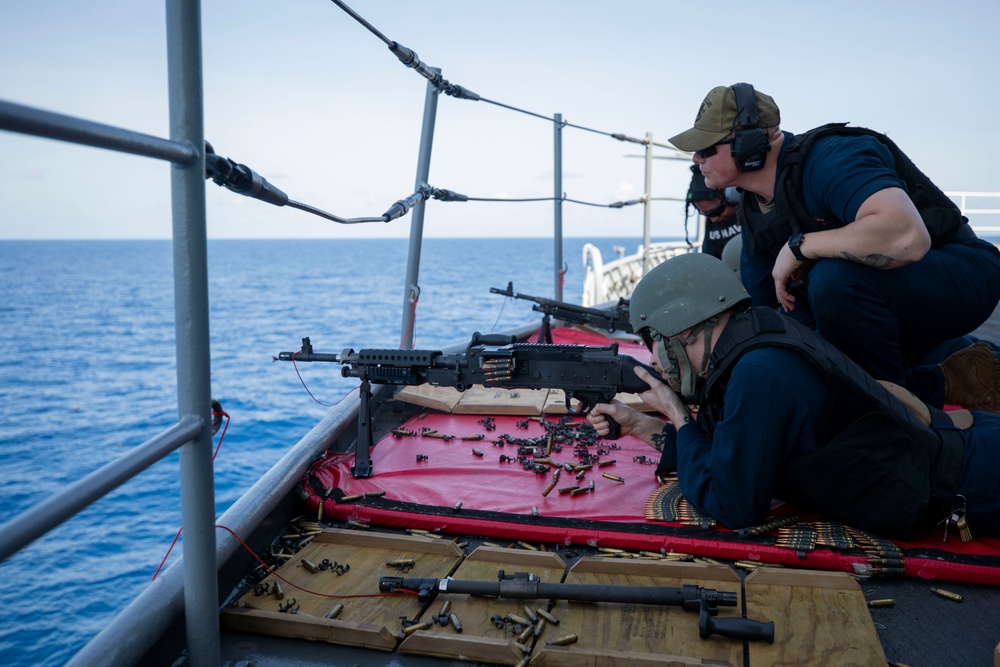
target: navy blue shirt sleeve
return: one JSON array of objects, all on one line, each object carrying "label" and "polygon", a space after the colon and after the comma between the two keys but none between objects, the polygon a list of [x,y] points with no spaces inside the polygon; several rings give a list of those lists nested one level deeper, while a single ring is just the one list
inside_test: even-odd
[{"label": "navy blue shirt sleeve", "polygon": [[761,523],[768,517],[782,466],[793,451],[807,451],[815,448],[815,426],[825,404],[826,388],[818,374],[805,359],[788,349],[763,348],[748,352],[737,362],[726,388],[724,416],[717,424],[711,439],[698,424],[683,425],[677,432],[678,479],[683,496],[701,511],[710,515],[725,526],[735,529]]},{"label": "navy blue shirt sleeve", "polygon": [[874,137],[864,136],[855,137],[829,136],[817,141],[810,152],[803,169],[803,196],[805,207],[812,217],[824,220],[840,227],[853,222],[861,205],[872,195],[881,190],[892,187],[906,189],[905,183],[900,179],[895,171],[895,162],[890,150]]}]

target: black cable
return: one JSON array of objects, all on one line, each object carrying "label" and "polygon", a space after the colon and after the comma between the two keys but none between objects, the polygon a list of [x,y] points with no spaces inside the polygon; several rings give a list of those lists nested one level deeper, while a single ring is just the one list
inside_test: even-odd
[{"label": "black cable", "polygon": [[463,87],[449,82],[441,76],[440,70],[433,68],[422,62],[414,51],[388,38],[341,0],[331,0],[339,7],[384,42],[403,64],[415,70],[430,81],[438,90],[456,98],[484,102],[551,122],[557,122],[561,125],[610,137],[622,141],[627,141],[644,145],[649,144],[671,149],[675,147],[665,144],[661,144],[644,139],[636,139],[620,133],[611,133],[563,121],[556,121],[555,118],[485,98]]}]

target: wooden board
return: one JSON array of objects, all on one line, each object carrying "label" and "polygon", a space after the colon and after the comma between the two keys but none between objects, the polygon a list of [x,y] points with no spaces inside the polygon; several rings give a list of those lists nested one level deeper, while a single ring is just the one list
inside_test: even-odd
[{"label": "wooden board", "polygon": [[775,622],[775,644],[750,642],[750,665],[776,665],[780,664],[857,666],[884,665],[886,660],[860,586],[852,577],[845,573],[759,568],[747,576],[745,582],[747,617]]},{"label": "wooden board", "polygon": [[[540,606],[547,609],[547,601],[500,599],[459,594],[441,594],[431,606],[430,613],[435,615],[445,601],[451,601],[450,609],[460,620],[463,630],[460,635],[452,626],[436,625],[430,629],[415,632],[400,645],[399,652],[429,655],[438,657],[513,665],[525,658],[525,652],[516,644],[517,633],[513,627],[509,629],[498,627],[491,618],[498,615],[502,617],[510,613],[525,616],[524,605],[534,609]],[[559,582],[565,571],[565,562],[555,553],[491,547],[479,547],[465,559],[454,575],[455,579],[474,581],[497,581],[499,572],[529,572],[536,575],[544,582]],[[551,631],[547,625],[539,637],[543,640]],[[534,640],[534,635],[526,642],[529,647]]]},{"label": "wooden board", "polygon": [[[402,574],[385,564],[390,560],[413,558],[415,565],[403,576],[443,578],[452,572],[464,553],[454,542],[422,537],[327,529],[261,582],[272,586],[277,580],[283,588],[283,596],[280,600],[272,593],[258,596],[252,590],[241,597],[236,607],[225,610],[220,617],[223,625],[232,629],[277,636],[309,639],[389,651],[397,646],[401,629],[400,616],[414,616],[415,597],[397,595],[377,596],[379,577]],[[303,558],[318,566],[324,560],[351,567],[341,576],[329,570],[312,573],[302,565]],[[345,608],[335,620],[324,618],[338,602]],[[288,605],[293,598],[297,604],[297,613],[281,613],[278,608]]]},{"label": "wooden board", "polygon": [[[567,414],[564,391],[557,389],[510,389],[491,387],[473,387],[461,393],[453,388],[428,385],[403,387],[394,397],[398,400],[447,413],[462,414],[538,416],[544,414]],[[635,409],[646,412],[653,410],[635,394],[620,393],[616,395],[616,399]]]},{"label": "wooden board", "polygon": [[[531,665],[560,666],[590,665],[611,667],[617,665],[743,665],[743,642],[719,637],[700,640],[697,613],[670,606],[557,601],[551,611],[560,621],[558,635],[576,634],[577,642],[562,646],[547,646],[543,640],[537,644]],[[740,578],[730,567],[719,565],[598,558],[583,558],[576,563],[566,577],[566,583],[670,587],[693,584],[722,591],[740,593]],[[719,609],[719,617],[734,617],[740,614],[739,607]]]}]

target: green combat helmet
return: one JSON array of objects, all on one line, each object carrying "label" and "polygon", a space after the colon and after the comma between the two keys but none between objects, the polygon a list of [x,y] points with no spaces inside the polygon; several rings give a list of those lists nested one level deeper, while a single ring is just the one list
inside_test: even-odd
[{"label": "green combat helmet", "polygon": [[[658,350],[660,365],[670,385],[687,402],[695,402],[699,375],[703,374],[708,364],[712,329],[721,313],[749,301],[750,297],[734,271],[719,259],[705,253],[689,253],[671,258],[658,265],[639,281],[630,299],[630,321],[633,329],[652,351],[654,341],[663,341]],[[693,372],[685,347],[693,342],[702,329],[705,329],[705,352],[699,374]],[[685,339],[673,338],[687,329],[692,330]]]},{"label": "green combat helmet", "polygon": [[721,256],[721,260],[738,275],[740,271],[740,266],[742,246],[742,239],[741,235],[736,235],[727,242],[723,249]]}]

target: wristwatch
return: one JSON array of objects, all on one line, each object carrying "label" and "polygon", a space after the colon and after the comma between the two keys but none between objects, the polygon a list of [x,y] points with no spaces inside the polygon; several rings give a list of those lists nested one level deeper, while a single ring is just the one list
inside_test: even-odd
[{"label": "wristwatch", "polygon": [[808,259],[802,253],[800,248],[804,239],[804,234],[800,232],[795,232],[789,239],[787,244],[793,254],[798,261],[803,262]]}]

